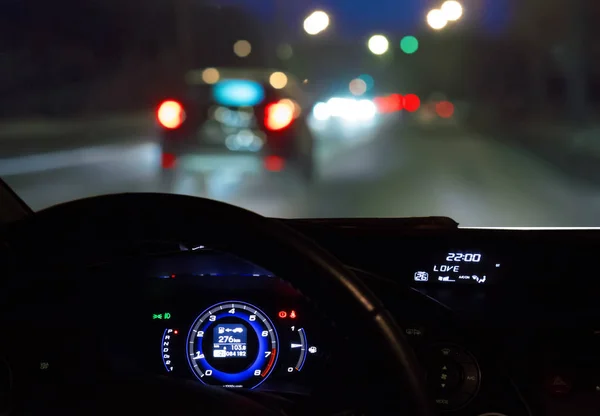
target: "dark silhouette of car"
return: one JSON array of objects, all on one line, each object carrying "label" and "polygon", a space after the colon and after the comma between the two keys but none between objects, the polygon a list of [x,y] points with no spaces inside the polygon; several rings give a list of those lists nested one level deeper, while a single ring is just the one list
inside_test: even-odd
[{"label": "dark silhouette of car", "polygon": [[186,91],[180,96],[171,97],[161,102],[156,110],[162,149],[161,163],[163,174],[168,177],[178,170],[211,169],[222,164],[234,164],[244,170],[255,172],[290,172],[309,183],[314,177],[313,136],[307,124],[308,100],[296,78],[290,74],[275,70],[259,69],[241,69],[210,68],[189,73],[186,79]]}]

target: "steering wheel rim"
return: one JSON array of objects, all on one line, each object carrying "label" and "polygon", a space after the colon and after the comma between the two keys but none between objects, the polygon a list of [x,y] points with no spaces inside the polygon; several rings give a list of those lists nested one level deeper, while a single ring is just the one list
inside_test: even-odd
[{"label": "steering wheel rim", "polygon": [[[16,255],[31,252],[32,245],[59,248],[69,244],[82,243],[81,236],[91,236],[96,240],[110,240],[118,236],[134,236],[133,240],[190,241],[201,241],[207,245],[226,246],[227,251],[260,265],[266,266],[277,275],[283,277],[310,299],[333,296],[344,311],[344,317],[324,303],[318,307],[341,322],[351,310],[356,319],[370,320],[377,338],[376,343],[384,349],[387,369],[399,376],[415,415],[426,416],[436,414],[427,395],[422,373],[411,347],[393,318],[368,287],[337,259],[305,236],[283,223],[225,203],[207,199],[181,195],[144,193],[124,193],[87,198],[61,204],[42,210],[26,221],[16,224],[8,230],[9,249]],[[291,276],[289,270],[299,271]]]}]

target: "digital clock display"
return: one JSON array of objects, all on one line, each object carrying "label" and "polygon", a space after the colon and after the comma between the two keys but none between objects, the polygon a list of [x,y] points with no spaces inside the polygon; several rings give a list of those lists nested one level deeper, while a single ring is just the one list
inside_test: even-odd
[{"label": "digital clock display", "polygon": [[485,254],[478,250],[453,250],[436,255],[433,259],[423,263],[419,269],[414,271],[413,280],[421,283],[426,282],[444,284],[462,284],[485,285],[494,283],[501,267],[501,262],[491,258]]},{"label": "digital clock display", "polygon": [[471,262],[476,263],[481,262],[483,256],[479,253],[459,253],[449,252],[446,258],[446,262]]}]

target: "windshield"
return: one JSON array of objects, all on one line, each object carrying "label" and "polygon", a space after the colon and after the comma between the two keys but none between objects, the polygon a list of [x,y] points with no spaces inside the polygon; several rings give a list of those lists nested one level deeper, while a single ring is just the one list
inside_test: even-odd
[{"label": "windshield", "polygon": [[119,192],[164,192],[203,196],[241,206],[271,217],[373,217],[450,216],[462,226],[600,226],[600,125],[597,121],[600,96],[600,50],[598,46],[600,3],[589,0],[214,0],[3,0],[1,4],[0,85],[0,176],[35,210],[82,197]]}]

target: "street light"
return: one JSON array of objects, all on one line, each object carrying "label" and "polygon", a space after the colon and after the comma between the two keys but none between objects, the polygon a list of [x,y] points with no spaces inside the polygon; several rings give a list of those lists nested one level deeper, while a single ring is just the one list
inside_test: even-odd
[{"label": "street light", "polygon": [[442,5],[440,9],[448,21],[456,21],[462,17],[463,11],[463,7],[458,1],[454,0],[446,0]]},{"label": "street light", "polygon": [[322,32],[328,28],[330,20],[328,14],[322,11],[314,11],[304,20],[303,27],[306,33],[310,35],[315,35]]},{"label": "street light", "polygon": [[389,47],[389,41],[385,36],[381,35],[372,35],[368,41],[368,47],[371,52],[376,55],[382,55],[388,51]]},{"label": "street light", "polygon": [[252,47],[251,49],[251,43],[246,40],[239,40],[233,44],[233,49],[236,56],[244,58],[251,54]]},{"label": "street light", "polygon": [[433,9],[428,12],[426,19],[428,24],[432,29],[437,30],[443,29],[447,24],[448,21],[444,13],[439,9]]}]

